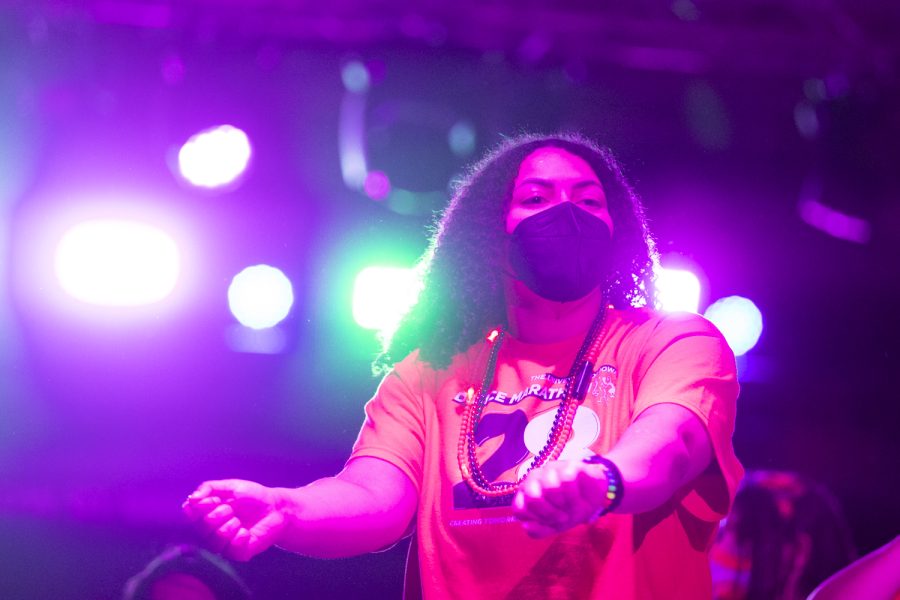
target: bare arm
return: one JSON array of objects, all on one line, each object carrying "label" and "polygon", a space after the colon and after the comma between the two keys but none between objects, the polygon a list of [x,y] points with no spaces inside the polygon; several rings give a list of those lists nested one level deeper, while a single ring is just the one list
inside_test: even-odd
[{"label": "bare arm", "polygon": [[302,488],[284,490],[282,506],[286,516],[286,527],[276,544],[289,550],[324,558],[346,556],[379,550],[396,542],[407,532],[415,514],[417,503],[415,488],[405,473],[391,463],[376,458],[361,457],[351,461],[338,476],[318,480]]},{"label": "bare arm", "polygon": [[850,598],[864,598],[868,600],[892,600],[900,596],[900,536],[896,536],[892,541],[861,558],[829,578],[809,596],[809,600],[838,600]]},{"label": "bare arm", "polygon": [[632,513],[643,512],[657,507],[670,498],[678,489],[698,476],[707,468],[712,458],[712,446],[704,426],[698,417],[685,407],[674,404],[657,404],[647,409],[624,433],[617,444],[605,455],[621,469],[626,493],[617,512]]},{"label": "bare arm", "polygon": [[[625,495],[616,512],[635,513],[651,510],[669,499],[680,487],[694,479],[709,465],[712,458],[712,446],[704,426],[695,414],[680,405],[665,403],[650,407],[627,429],[617,444],[606,456],[617,465],[624,481]],[[536,537],[551,535],[587,521],[606,504],[607,481],[604,467],[576,461],[557,461],[531,473],[520,488],[513,505],[517,515],[528,533]]]},{"label": "bare arm", "polygon": [[209,545],[233,559],[246,560],[273,545],[314,557],[329,558],[348,556],[379,550],[397,541],[407,531],[416,511],[417,497],[415,488],[405,473],[392,464],[376,458],[361,457],[351,461],[339,475],[321,479],[301,488],[270,488],[252,482],[237,480],[212,481],[203,483],[184,505],[184,510],[206,534]]}]

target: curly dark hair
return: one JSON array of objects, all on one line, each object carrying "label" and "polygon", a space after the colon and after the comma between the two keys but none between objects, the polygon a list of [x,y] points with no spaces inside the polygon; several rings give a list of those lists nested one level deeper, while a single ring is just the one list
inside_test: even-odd
[{"label": "curly dark hair", "polygon": [[[837,499],[828,488],[804,475],[792,472],[763,470],[749,472],[737,492],[731,512],[722,531],[733,530],[738,548],[744,549],[750,560],[750,573],[746,583],[735,583],[736,587],[746,586],[741,596],[746,600],[761,600],[786,597],[794,576],[797,596],[803,599],[828,577],[850,563],[856,555],[849,526]],[[805,554],[797,549],[801,536],[807,536],[809,546]]]},{"label": "curly dark hair", "polygon": [[622,174],[621,168],[611,153],[580,134],[563,133],[553,135],[525,134],[505,139],[456,182],[451,200],[433,228],[429,246],[418,263],[424,286],[416,302],[405,315],[394,332],[383,339],[383,349],[373,363],[373,373],[383,374],[398,360],[417,348],[421,359],[436,368],[446,368],[453,356],[469,347],[493,327],[506,324],[507,319],[502,272],[506,245],[505,214],[511,200],[513,184],[522,161],[537,149],[545,147],[559,148],[582,158],[591,166],[603,185],[614,226],[613,240],[614,254],[606,289],[607,300],[617,308],[655,304],[655,289],[653,283],[654,243],[650,236],[641,202]]}]

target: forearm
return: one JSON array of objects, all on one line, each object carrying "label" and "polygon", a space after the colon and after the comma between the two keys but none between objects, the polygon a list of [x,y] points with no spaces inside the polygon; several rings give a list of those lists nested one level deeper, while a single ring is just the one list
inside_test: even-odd
[{"label": "forearm", "polygon": [[619,441],[605,456],[619,467],[624,483],[624,497],[616,512],[627,513],[645,512],[661,505],[674,495],[678,489],[697,476],[709,465],[712,455],[711,445],[704,427],[697,417],[685,408],[674,404],[662,404],[649,408],[628,428]]},{"label": "forearm", "polygon": [[320,558],[336,558],[366,553],[383,548],[397,541],[404,530],[388,515],[373,512],[370,507],[374,504],[369,493],[355,484],[332,477],[320,480],[301,488],[278,488],[279,508],[285,516],[285,527],[275,544],[290,551]]},{"label": "forearm", "polygon": [[368,468],[356,470],[348,469],[337,476],[324,478],[300,488],[277,488],[278,506],[285,518],[285,526],[275,543],[280,547],[306,555],[322,558],[345,557],[380,550],[394,543],[406,533],[415,514],[416,500],[411,483],[401,474],[402,479],[382,480],[376,470],[382,468],[394,468],[374,459],[366,459]]},{"label": "forearm", "polygon": [[893,600],[900,591],[900,536],[896,536],[892,541],[858,560],[829,578],[810,596],[808,600],[838,600],[846,598],[864,598],[868,600]]}]

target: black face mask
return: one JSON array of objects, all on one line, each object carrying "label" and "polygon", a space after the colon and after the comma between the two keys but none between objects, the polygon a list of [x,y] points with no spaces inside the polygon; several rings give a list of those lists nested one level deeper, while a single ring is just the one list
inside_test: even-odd
[{"label": "black face mask", "polygon": [[569,202],[563,202],[556,206],[540,212],[521,221],[511,235],[509,247],[509,263],[516,277],[535,293],[548,300],[559,302],[573,301],[583,297],[603,282],[610,270],[611,258],[611,233],[607,224],[599,218]]}]

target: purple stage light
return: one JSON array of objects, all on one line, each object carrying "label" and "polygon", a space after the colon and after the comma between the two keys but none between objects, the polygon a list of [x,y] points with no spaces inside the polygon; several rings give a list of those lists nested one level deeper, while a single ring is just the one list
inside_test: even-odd
[{"label": "purple stage light", "polygon": [[708,307],[704,314],[723,334],[736,356],[744,355],[757,344],[763,329],[763,321],[761,312],[752,300],[739,296],[730,296],[718,300]]},{"label": "purple stage light", "polygon": [[254,329],[263,329],[275,326],[287,316],[293,304],[294,297],[291,282],[279,269],[266,265],[256,265],[244,269],[234,277],[228,291],[229,308],[234,316],[242,325]]},{"label": "purple stage light", "polygon": [[383,171],[370,171],[366,176],[363,187],[366,194],[369,198],[379,201],[383,200],[389,196],[391,192],[391,185],[389,177]]},{"label": "purple stage light", "polygon": [[201,131],[193,136],[183,145],[178,154],[178,164],[181,175],[194,186],[208,188],[216,188],[228,185],[236,181],[247,168],[252,152],[248,136],[238,128],[228,125],[222,125]]},{"label": "purple stage light", "polygon": [[57,245],[54,263],[56,276],[62,288],[71,296],[87,303],[103,306],[136,306],[152,304],[169,296],[177,283],[180,267],[180,254],[175,242],[168,234],[152,226],[135,221],[99,219],[80,223],[68,230]]},{"label": "purple stage light", "polygon": [[869,242],[871,235],[871,226],[866,220],[846,214],[825,205],[814,198],[803,198],[798,205],[799,216],[808,224],[836,238],[860,244],[865,244]]}]

